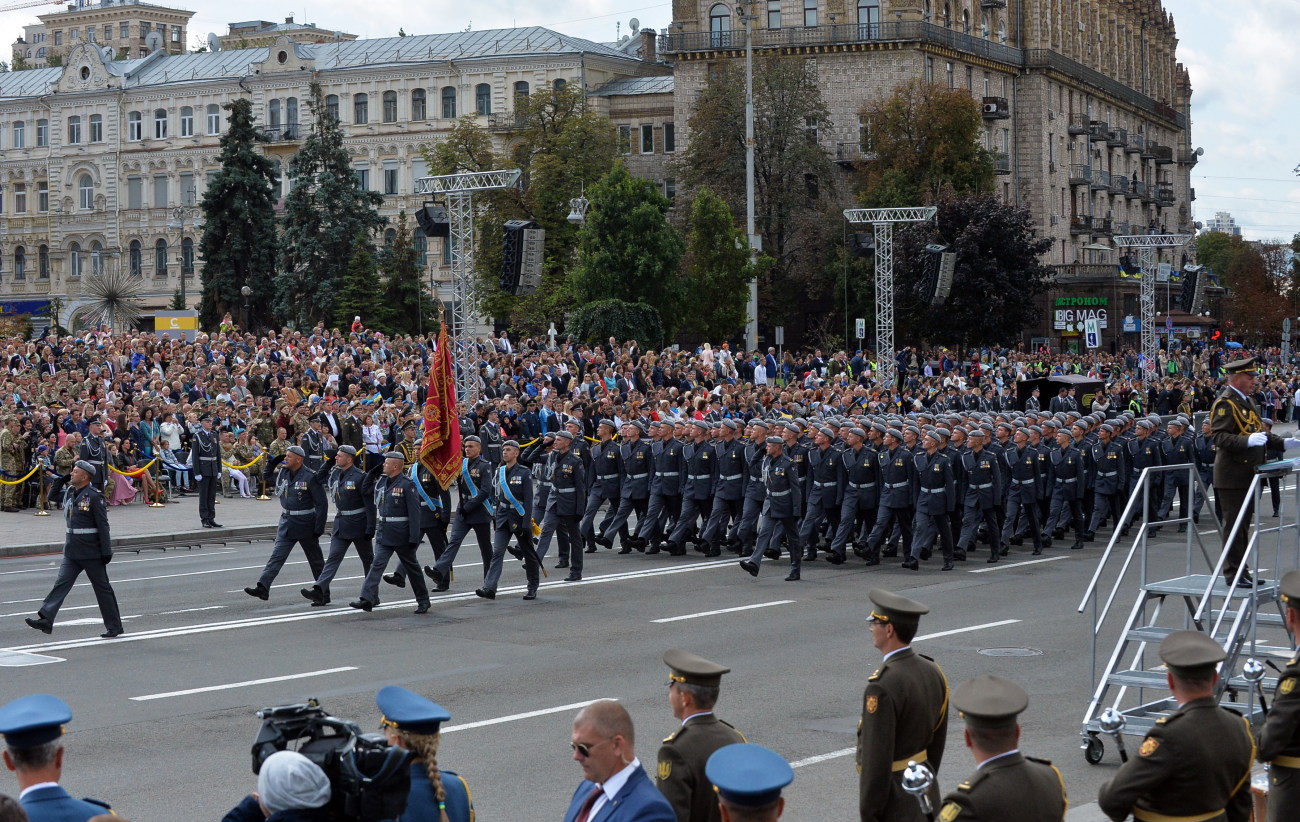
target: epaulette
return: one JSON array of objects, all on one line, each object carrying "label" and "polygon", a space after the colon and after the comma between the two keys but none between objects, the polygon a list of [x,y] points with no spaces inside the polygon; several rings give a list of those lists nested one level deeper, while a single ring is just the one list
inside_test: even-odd
[{"label": "epaulette", "polygon": [[668,743],[673,742],[677,736],[685,730],[685,726],[683,726],[678,729],[668,736],[664,738],[663,742]]},{"label": "epaulette", "polygon": [[879,680],[881,676],[887,668],[887,664],[886,666],[876,670],[868,678],[868,682],[874,682]]},{"label": "epaulette", "polygon": [[924,654],[916,654],[920,657],[932,662],[936,662],[934,658]]},{"label": "epaulette", "polygon": [[1052,766],[1052,762],[1048,759],[1030,756],[1025,756],[1025,760],[1049,766]]},{"label": "epaulette", "polygon": [[86,797],[82,801],[101,807],[109,811],[110,815],[116,816],[116,813],[112,811],[111,806],[102,800]]}]

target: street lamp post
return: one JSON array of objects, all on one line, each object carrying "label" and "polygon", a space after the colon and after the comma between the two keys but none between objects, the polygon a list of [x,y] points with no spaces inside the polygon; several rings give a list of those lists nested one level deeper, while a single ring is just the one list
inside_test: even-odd
[{"label": "street lamp post", "polygon": [[186,262],[184,252],[185,227],[187,220],[195,231],[201,230],[203,226],[202,212],[198,206],[181,206],[173,209],[172,218],[168,225],[169,229],[179,233],[179,246],[180,250],[178,257],[180,268],[180,289],[182,302],[188,310],[186,282]]},{"label": "street lamp post", "polygon": [[249,328],[249,321],[250,305],[249,301],[252,291],[251,286],[245,285],[241,287],[241,294],[244,300],[243,305],[243,324],[244,332],[248,334]]}]

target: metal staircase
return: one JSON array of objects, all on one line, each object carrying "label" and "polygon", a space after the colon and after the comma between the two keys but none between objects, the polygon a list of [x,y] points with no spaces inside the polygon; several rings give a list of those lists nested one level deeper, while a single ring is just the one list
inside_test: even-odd
[{"label": "metal staircase", "polygon": [[[1091,610],[1092,679],[1096,684],[1082,722],[1082,747],[1089,764],[1098,764],[1104,756],[1103,734],[1115,736],[1122,759],[1126,757],[1120,734],[1144,736],[1157,721],[1177,709],[1167,689],[1165,669],[1155,653],[1160,641],[1177,630],[1193,629],[1209,634],[1228,654],[1221,666],[1217,694],[1221,704],[1239,711],[1254,724],[1263,720],[1256,689],[1271,692],[1277,677],[1266,677],[1257,685],[1241,673],[1249,658],[1268,663],[1289,660],[1294,648],[1286,632],[1278,592],[1279,575],[1300,565],[1300,485],[1280,495],[1279,520],[1261,516],[1262,491],[1272,477],[1285,486],[1295,467],[1290,461],[1263,466],[1253,480],[1247,496],[1254,501],[1229,528],[1227,540],[1215,514],[1211,494],[1192,465],[1158,466],[1144,469],[1120,520],[1138,531],[1127,551],[1117,547],[1122,540],[1118,522],[1077,611]],[[1189,475],[1189,502],[1198,490],[1206,500],[1199,529],[1186,517],[1156,520],[1157,502],[1147,490],[1159,487],[1160,479],[1182,473]],[[1170,578],[1151,578],[1172,571],[1178,548],[1150,543],[1152,527],[1187,524],[1181,573]],[[1249,531],[1246,559],[1230,585],[1222,576],[1227,547],[1242,528]],[[1137,587],[1126,621],[1108,618],[1117,599],[1133,589]],[[1261,568],[1251,587],[1236,586],[1246,568]],[[1102,643],[1112,636],[1114,643],[1104,661],[1100,654]],[[1103,603],[1103,578],[1113,574]],[[1267,632],[1267,642],[1260,638],[1261,629]]]}]

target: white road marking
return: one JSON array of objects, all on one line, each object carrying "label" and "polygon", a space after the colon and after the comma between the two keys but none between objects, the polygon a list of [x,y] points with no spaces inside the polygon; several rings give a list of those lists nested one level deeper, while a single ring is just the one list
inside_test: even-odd
[{"label": "white road marking", "polygon": [[969,570],[968,573],[984,573],[1018,567],[1042,563],[1062,560],[1070,558],[1067,556],[1054,556],[1044,558],[1012,563],[1001,562],[994,564],[990,564],[986,567],[982,568]]},{"label": "white road marking", "polygon": [[939,638],[952,635],[1008,625],[1018,623],[1022,620],[1016,619],[1009,619],[1000,621],[934,633],[915,637],[913,642]]},{"label": "white road marking", "polygon": [[203,693],[213,692],[260,685],[301,679],[330,674],[357,670],[357,666],[346,666],[297,674],[266,678],[254,680],[161,693],[140,696],[130,697],[131,701],[147,701]]},{"label": "white road marking", "polygon": [[[80,618],[75,620],[62,621],[56,624],[62,626],[97,625],[103,622],[102,618]],[[124,615],[119,618],[124,621],[140,618],[140,615]]]},{"label": "white road marking", "polygon": [[[129,559],[113,559],[114,564],[119,565],[146,562],[152,562],[190,558],[199,558],[208,556],[210,552],[223,552],[228,553],[235,552],[239,549],[233,548],[213,547],[202,549],[203,553],[188,552],[184,554],[177,553],[154,557]],[[33,568],[11,571],[0,572],[0,576],[48,572],[51,567],[55,567],[56,563],[52,562],[48,566],[40,568]],[[56,552],[46,556],[59,557],[60,553]],[[24,557],[14,557],[11,559],[21,559]]]},{"label": "white road marking", "polygon": [[569,704],[546,709],[532,711],[442,728],[442,733],[447,733],[466,730],[494,725],[573,710],[578,710],[601,700],[589,700],[582,702]]},{"label": "white road marking", "polygon": [[[270,589],[298,587],[307,587],[313,583],[292,582],[270,585]],[[482,568],[482,561],[471,562],[453,565],[453,569],[458,568],[475,567]],[[351,576],[347,577],[335,577],[332,582],[347,581],[363,580],[365,576]],[[503,563],[519,562],[519,560],[509,557],[504,557]],[[243,588],[225,592],[230,594],[237,593],[243,593]]]},{"label": "white road marking", "polygon": [[651,620],[652,623],[660,624],[716,615],[794,603],[794,600],[781,600],[771,602],[754,604],[724,609],[715,610],[679,616]]},{"label": "white road marking", "polygon": [[[302,613],[257,617],[197,625],[181,626],[123,634],[112,642],[116,645],[158,639],[326,618],[344,615],[360,615],[358,611],[348,607],[310,610]],[[733,560],[719,560],[648,570],[609,574],[570,583],[557,581],[545,583],[543,589],[553,589],[627,581],[734,566]],[[17,646],[0,650],[40,652],[104,645],[104,641],[95,637],[48,642],[40,644]],[[479,601],[473,591],[432,598],[435,604],[454,602]],[[375,606],[375,611],[409,609],[414,603],[413,598]],[[518,585],[498,589],[498,595],[524,592],[527,585]]]},{"label": "white road marking", "polygon": [[206,611],[222,609],[226,608],[228,606],[220,605],[211,606],[191,608],[170,611],[160,612],[156,615],[160,616]]},{"label": "white road marking", "polygon": [[[99,606],[98,605],[66,606],[60,609],[61,611],[82,610],[96,608]],[[29,611],[7,614],[0,614],[0,618],[17,617],[23,616],[23,617],[32,615],[30,609]],[[35,601],[44,601],[42,600],[32,600]]]},{"label": "white road marking", "polygon": [[851,755],[856,752],[856,748],[845,748],[839,750],[823,754],[812,756],[790,763],[792,768],[799,768]]},{"label": "white road marking", "polygon": [[0,650],[0,667],[24,667],[65,661],[63,658],[33,654]]},{"label": "white road marking", "polygon": [[0,602],[0,604],[19,604],[37,602],[44,602],[44,597],[37,597],[39,598],[23,599]]}]

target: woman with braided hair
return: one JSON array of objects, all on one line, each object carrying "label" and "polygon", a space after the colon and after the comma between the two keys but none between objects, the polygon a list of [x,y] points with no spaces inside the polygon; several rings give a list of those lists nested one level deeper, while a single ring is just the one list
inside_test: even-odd
[{"label": "woman with braided hair", "polygon": [[399,686],[386,686],[376,694],[376,703],[383,716],[381,723],[391,744],[408,750],[411,754],[410,789],[406,808],[397,822],[473,822],[475,815],[469,790],[465,780],[454,772],[440,769],[436,760],[440,741],[440,724],[450,719],[450,714],[442,707],[422,696]]}]

